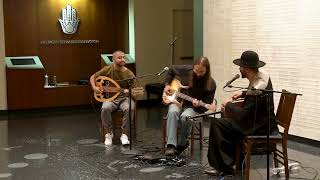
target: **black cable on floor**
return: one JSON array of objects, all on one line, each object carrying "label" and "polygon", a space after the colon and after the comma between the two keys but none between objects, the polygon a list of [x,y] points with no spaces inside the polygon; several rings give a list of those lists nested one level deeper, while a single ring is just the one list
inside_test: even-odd
[{"label": "black cable on floor", "polygon": [[90,102],[95,113],[98,114],[98,113],[95,108],[93,102],[91,97]]}]

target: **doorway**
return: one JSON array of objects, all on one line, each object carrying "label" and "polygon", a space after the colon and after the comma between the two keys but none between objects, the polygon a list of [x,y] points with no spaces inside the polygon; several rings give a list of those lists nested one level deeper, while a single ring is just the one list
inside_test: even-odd
[{"label": "doorway", "polygon": [[177,39],[174,43],[173,50],[173,60],[172,64],[178,65],[179,64],[193,64],[193,58],[194,60],[193,53],[193,10],[191,9],[174,9],[173,12],[173,39]]}]

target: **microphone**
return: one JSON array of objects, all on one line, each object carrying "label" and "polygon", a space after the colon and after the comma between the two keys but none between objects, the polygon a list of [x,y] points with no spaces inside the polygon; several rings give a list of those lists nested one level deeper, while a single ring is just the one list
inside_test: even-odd
[{"label": "microphone", "polygon": [[178,36],[174,36],[174,38],[172,42],[169,44],[172,45],[180,38]]},{"label": "microphone", "polygon": [[233,78],[226,83],[224,87],[223,85],[223,88],[228,87],[226,86],[230,86],[231,83],[240,77],[239,73],[238,75],[237,73]]},{"label": "microphone", "polygon": [[168,67],[164,67],[164,69],[160,72],[157,74],[159,76],[165,72],[169,70],[169,68]]}]

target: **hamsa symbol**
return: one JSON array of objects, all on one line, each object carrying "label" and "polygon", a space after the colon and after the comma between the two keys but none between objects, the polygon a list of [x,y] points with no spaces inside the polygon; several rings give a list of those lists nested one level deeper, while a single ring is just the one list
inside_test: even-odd
[{"label": "hamsa symbol", "polygon": [[60,24],[64,33],[67,34],[74,34],[77,30],[78,24],[80,20],[77,16],[77,12],[72,6],[68,4],[62,11],[61,15],[61,19],[59,19]]}]

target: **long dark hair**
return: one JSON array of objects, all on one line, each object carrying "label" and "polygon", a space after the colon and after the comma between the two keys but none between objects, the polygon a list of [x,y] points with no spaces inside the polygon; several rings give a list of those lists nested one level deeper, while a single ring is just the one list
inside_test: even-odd
[{"label": "long dark hair", "polygon": [[[204,88],[207,90],[210,90],[212,81],[211,80],[211,75],[210,64],[208,58],[202,56],[195,60],[193,67],[196,65],[200,65],[205,67],[206,69],[206,73],[204,75],[203,79],[205,84]],[[198,80],[195,78],[196,74],[192,71],[189,82],[189,87],[193,87],[194,83]]]}]

